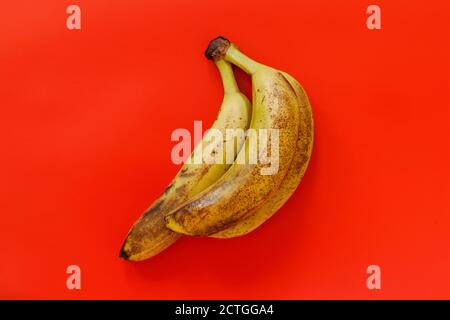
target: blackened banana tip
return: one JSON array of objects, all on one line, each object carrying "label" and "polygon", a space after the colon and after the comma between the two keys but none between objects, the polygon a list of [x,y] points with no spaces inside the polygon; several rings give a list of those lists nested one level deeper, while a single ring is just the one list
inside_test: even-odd
[{"label": "blackened banana tip", "polygon": [[119,257],[125,260],[129,260],[129,256],[130,257],[128,253],[124,250],[124,246],[123,246],[120,251],[119,253]]}]

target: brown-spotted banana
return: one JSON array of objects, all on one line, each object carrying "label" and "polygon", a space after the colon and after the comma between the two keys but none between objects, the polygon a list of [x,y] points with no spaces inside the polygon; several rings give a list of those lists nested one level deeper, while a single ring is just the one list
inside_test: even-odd
[{"label": "brown-spotted banana", "polygon": [[[151,257],[159,253],[174,243],[181,235],[166,228],[164,217],[169,212],[213,184],[229,169],[230,165],[226,161],[206,162],[202,161],[206,149],[216,153],[216,148],[210,148],[211,143],[215,143],[213,135],[214,130],[209,130],[195,148],[193,152],[173,180],[166,189],[141,216],[130,229],[120,252],[120,257],[132,261],[140,261]],[[216,64],[223,82],[224,96],[220,110],[212,128],[219,130],[225,138],[227,129],[234,129],[247,130],[250,123],[251,113],[251,104],[244,94],[240,92],[235,79],[231,65],[225,61],[217,61]],[[237,155],[245,140],[234,139],[233,144],[233,155]],[[224,144],[222,156],[226,160],[227,150]]]},{"label": "brown-spotted banana", "polygon": [[[238,50],[236,46],[220,36],[211,42],[206,52],[207,57],[216,61],[225,60],[236,65],[251,75],[252,83],[253,105],[250,129],[257,133],[253,136],[248,136],[234,163],[226,173],[215,183],[195,196],[166,216],[167,227],[176,232],[191,235],[212,235],[234,225],[262,206],[277,192],[291,167],[297,149],[299,130],[301,123],[300,114],[301,102],[297,95],[296,89],[282,72],[253,61]],[[267,168],[267,164],[259,160],[255,163],[249,163],[248,159],[256,154],[260,155],[265,153],[278,155],[275,166],[277,170],[268,174],[263,173]],[[267,132],[278,132],[275,136],[265,140],[277,139],[276,149],[271,143],[267,145],[261,139],[260,133]],[[250,141],[257,140],[257,144]]]},{"label": "brown-spotted banana", "polygon": [[217,238],[231,238],[244,235],[254,230],[260,226],[282,207],[294,192],[298,186],[307,168],[311,154],[313,145],[313,134],[314,134],[312,110],[306,93],[301,85],[289,74],[283,73],[284,75],[294,88],[300,103],[300,122],[299,133],[297,142],[297,146],[292,164],[286,176],[277,191],[273,193],[261,207],[257,208],[250,212],[242,219],[230,227],[210,236]]}]

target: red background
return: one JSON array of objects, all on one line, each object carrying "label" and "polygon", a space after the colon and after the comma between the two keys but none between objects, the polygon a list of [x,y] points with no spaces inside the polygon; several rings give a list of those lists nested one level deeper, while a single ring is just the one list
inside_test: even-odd
[{"label": "red background", "polygon": [[[0,10],[0,135],[1,139],[0,232],[0,298],[152,298],[450,298],[450,246],[449,55],[449,1],[326,1],[322,0],[230,1],[103,1],[15,1],[3,1]],[[287,204],[263,227],[241,239],[184,238],[156,258],[140,263],[129,263],[118,258],[118,252],[128,228],[169,182],[178,169],[170,160],[170,133],[177,128],[193,128],[193,120],[203,120],[205,129],[213,122],[223,95],[216,67],[202,56],[210,38],[224,34],[254,59],[291,73],[305,86],[315,111],[316,137],[311,165],[299,189]],[[374,2],[382,8],[382,31],[366,29],[366,7]],[[374,263],[382,267],[382,290],[369,291],[366,286],[366,267]],[[66,6],[77,3],[82,9],[82,31],[66,29]],[[82,267],[82,290],[66,290],[66,266],[74,264]],[[250,81],[241,71],[236,73],[244,92],[250,93]]]}]

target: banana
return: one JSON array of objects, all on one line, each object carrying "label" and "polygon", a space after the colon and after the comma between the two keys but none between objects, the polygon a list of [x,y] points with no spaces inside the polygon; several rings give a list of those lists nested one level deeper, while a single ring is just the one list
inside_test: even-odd
[{"label": "banana", "polygon": [[[224,161],[209,164],[202,161],[202,149],[206,150],[214,139],[212,135],[213,130],[209,130],[204,136],[201,142],[195,147],[193,152],[164,192],[142,215],[131,228],[121,249],[119,256],[129,261],[140,261],[151,257],[159,253],[171,245],[181,236],[165,227],[164,216],[187,200],[216,182],[231,166]],[[217,61],[216,65],[221,75],[224,89],[224,96],[220,110],[212,128],[219,130],[226,136],[226,129],[238,129],[247,130],[250,123],[251,113],[251,105],[248,99],[240,92],[234,77],[231,65],[225,61]],[[238,154],[245,141],[233,141],[234,155]],[[223,159],[227,157],[226,148],[223,153]],[[200,154],[200,164],[197,160]]]},{"label": "banana", "polygon": [[286,176],[277,191],[272,194],[262,206],[251,211],[247,215],[232,226],[224,230],[209,236],[216,238],[231,238],[241,236],[247,234],[260,226],[267,220],[277,211],[281,208],[294,192],[298,186],[307,168],[312,151],[313,143],[314,126],[313,121],[313,116],[309,100],[303,88],[293,77],[288,74],[283,72],[284,75],[294,88],[300,103],[300,122],[299,133],[297,143],[297,147],[292,164]]},{"label": "banana", "polygon": [[257,148],[261,148],[263,144],[259,135],[255,136],[259,143],[251,143],[248,136],[244,145],[230,169],[215,183],[186,202],[166,216],[167,228],[179,233],[198,236],[211,235],[232,226],[268,201],[278,190],[290,168],[296,152],[300,123],[300,103],[295,88],[282,72],[253,61],[238,50],[236,46],[220,36],[211,42],[206,52],[207,57],[216,61],[225,60],[236,65],[251,75],[252,82],[253,104],[252,118],[250,128],[259,132],[263,129],[279,129],[278,150],[268,147],[269,154],[278,151],[279,156],[277,162],[278,171],[273,174],[262,174],[265,165],[259,161],[255,164],[244,164],[247,157],[260,153]]}]

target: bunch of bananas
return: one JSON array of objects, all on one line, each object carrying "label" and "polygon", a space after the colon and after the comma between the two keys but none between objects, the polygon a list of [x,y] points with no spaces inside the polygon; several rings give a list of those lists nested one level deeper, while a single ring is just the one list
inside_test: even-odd
[{"label": "bunch of bananas", "polygon": [[[206,146],[211,138],[208,131],[165,191],[143,214],[134,224],[128,234],[120,252],[122,258],[133,261],[140,261],[156,255],[174,243],[181,235],[206,236],[217,238],[230,238],[245,235],[260,226],[274,214],[288,199],[293,193],[303,177],[311,155],[313,142],[313,115],[307,95],[301,85],[290,75],[257,62],[242,53],[235,44],[222,37],[218,37],[210,42],[205,54],[208,59],[213,60],[219,71],[224,86],[224,97],[218,116],[212,127],[223,132],[229,129],[255,130],[268,129],[277,129],[279,133],[278,142],[277,172],[273,174],[260,174],[265,164],[260,162],[251,163],[245,162],[249,155],[259,152],[254,148],[263,143],[250,143],[249,136],[236,142],[231,150],[234,162],[206,163],[193,161],[193,157],[198,153],[198,149]],[[252,84],[252,105],[240,91],[235,80],[231,64],[235,65],[251,76]],[[276,150],[265,150],[272,153]]]}]

